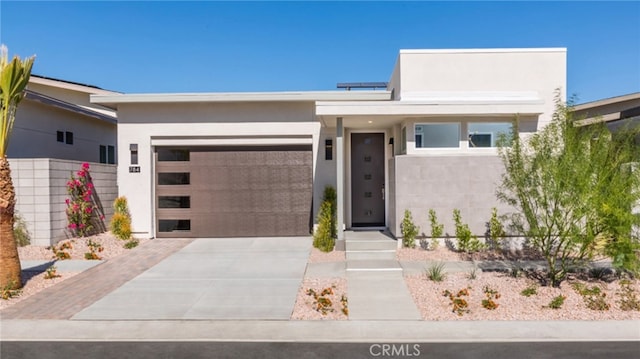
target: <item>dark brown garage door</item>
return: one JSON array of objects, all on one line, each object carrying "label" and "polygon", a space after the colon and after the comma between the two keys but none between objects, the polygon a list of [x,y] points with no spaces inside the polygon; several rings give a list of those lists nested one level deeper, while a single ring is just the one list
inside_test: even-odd
[{"label": "dark brown garage door", "polygon": [[156,147],[156,231],[158,237],[237,237],[309,235],[310,229],[312,190],[312,152],[310,146],[286,146],[258,147],[245,147],[181,148]]}]

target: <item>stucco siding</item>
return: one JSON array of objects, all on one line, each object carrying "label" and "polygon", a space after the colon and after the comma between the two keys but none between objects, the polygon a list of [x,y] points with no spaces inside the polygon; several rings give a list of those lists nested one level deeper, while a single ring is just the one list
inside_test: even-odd
[{"label": "stucco siding", "polygon": [[445,233],[454,236],[455,232],[452,215],[454,209],[459,209],[464,222],[468,224],[475,235],[483,236],[486,230],[486,224],[491,216],[491,207],[497,207],[499,212],[503,214],[511,208],[499,202],[496,196],[496,189],[501,181],[503,166],[499,157],[494,155],[486,156],[418,156],[404,155],[395,157],[395,182],[393,186],[395,190],[394,199],[389,201],[395,201],[395,217],[388,227],[396,236],[400,236],[400,226],[404,210],[408,209],[412,212],[415,223],[419,225],[422,233],[429,236],[430,230],[428,215],[429,209],[434,209],[441,223],[445,225]]},{"label": "stucco siding", "polygon": [[[318,174],[317,168],[319,156],[324,156],[324,142],[320,143],[320,134],[321,124],[315,121],[313,116],[314,104],[286,103],[268,104],[172,104],[151,105],[139,104],[126,104],[119,106],[118,156],[119,160],[118,182],[120,194],[128,198],[131,213],[134,235],[143,238],[154,237],[154,200],[153,196],[154,176],[154,151],[152,140],[172,140],[184,146],[188,146],[196,141],[210,141],[208,145],[215,145],[219,141],[225,141],[225,145],[242,144],[249,140],[258,141],[270,140],[271,144],[284,143],[292,138],[308,138],[313,146],[314,176]],[[130,144],[137,144],[140,173],[130,173]],[[322,190],[316,185],[314,189],[314,205],[321,200]],[[331,183],[330,177],[323,174],[322,181]]]},{"label": "stucco siding", "polygon": [[[8,151],[8,158],[54,158],[93,162],[99,162],[100,158],[99,145],[105,145],[116,146],[117,132],[117,126],[97,119],[91,118],[43,104],[35,101],[24,100],[18,110]],[[57,131],[73,132],[73,145],[57,141]]]}]

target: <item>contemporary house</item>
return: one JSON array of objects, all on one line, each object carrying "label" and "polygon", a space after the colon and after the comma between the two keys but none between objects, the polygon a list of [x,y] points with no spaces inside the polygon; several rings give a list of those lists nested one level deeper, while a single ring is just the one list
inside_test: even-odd
[{"label": "contemporary house", "polygon": [[26,223],[31,236],[31,244],[49,245],[67,237],[66,226],[65,201],[68,197],[65,186],[71,174],[80,169],[81,163],[89,161],[94,184],[108,220],[111,213],[111,203],[117,195],[116,170],[117,117],[115,111],[90,102],[90,94],[112,95],[117,93],[89,85],[32,75],[24,99],[18,108],[8,151],[13,181],[17,197],[17,212]]},{"label": "contemporary house", "polygon": [[236,93],[176,93],[136,94],[98,93],[91,96],[91,102],[118,112],[118,183],[120,195],[128,197],[135,235],[142,237],[207,237],[307,235],[312,228],[325,186],[337,188],[339,226],[343,229],[387,229],[396,236],[400,235],[400,223],[405,209],[411,210],[416,221],[423,229],[428,228],[427,212],[433,207],[445,224],[445,231],[452,233],[451,212],[457,208],[476,234],[483,234],[493,206],[505,209],[496,201],[495,190],[503,169],[496,150],[496,140],[500,133],[508,132],[515,116],[519,116],[521,136],[537,131],[551,120],[557,90],[565,99],[566,77],[566,49],[562,48],[518,49],[401,50],[385,90]]}]

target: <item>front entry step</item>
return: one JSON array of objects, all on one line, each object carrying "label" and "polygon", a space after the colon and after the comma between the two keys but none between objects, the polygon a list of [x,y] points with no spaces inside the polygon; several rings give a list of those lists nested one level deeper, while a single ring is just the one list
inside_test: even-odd
[{"label": "front entry step", "polygon": [[396,250],[358,250],[354,251],[352,250],[346,250],[346,258],[348,261],[353,260],[396,260]]},{"label": "front entry step", "polygon": [[393,259],[394,260],[347,260],[347,271],[403,271],[397,260]]}]

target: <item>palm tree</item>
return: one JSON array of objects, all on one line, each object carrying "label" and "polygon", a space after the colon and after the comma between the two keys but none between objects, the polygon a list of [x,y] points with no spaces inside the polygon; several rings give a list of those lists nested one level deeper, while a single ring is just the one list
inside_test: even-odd
[{"label": "palm tree", "polygon": [[13,233],[15,200],[15,191],[12,183],[9,163],[6,154],[18,104],[24,97],[24,91],[29,81],[34,57],[23,60],[16,56],[9,63],[7,47],[3,45],[0,48],[0,185],[0,289],[17,289],[22,287],[21,276],[21,268],[16,244]]}]

